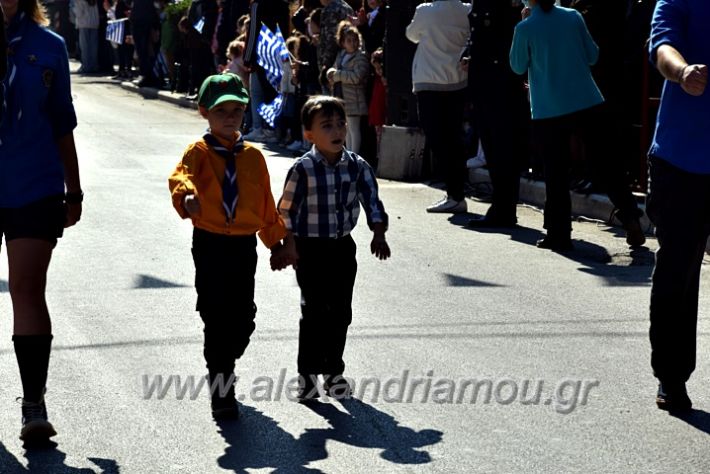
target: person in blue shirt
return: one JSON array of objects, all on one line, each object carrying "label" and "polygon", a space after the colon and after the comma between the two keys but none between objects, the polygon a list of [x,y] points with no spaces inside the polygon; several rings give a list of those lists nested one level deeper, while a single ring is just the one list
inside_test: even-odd
[{"label": "person in blue shirt", "polygon": [[650,321],[651,363],[654,375],[659,381],[656,403],[659,408],[667,410],[688,410],[693,406],[684,386],[696,366],[696,339],[700,270],[710,231],[710,91],[707,87],[710,58],[710,43],[707,32],[710,21],[710,3],[706,0],[658,0],[653,17],[650,44],[650,57],[666,80],[664,85],[654,138],[649,154],[650,176],[650,192],[647,205],[648,215],[655,225],[659,246],[657,250],[651,290]]},{"label": "person in blue shirt", "polygon": [[590,164],[595,170],[593,178],[607,193],[618,210],[617,216],[625,227],[627,244],[638,247],[646,241],[639,222],[641,214],[618,162],[614,160],[613,144],[603,138],[611,135],[606,129],[608,118],[604,99],[592,76],[590,67],[597,62],[599,50],[588,31],[581,14],[574,10],[556,6],[554,0],[531,0],[523,12],[523,21],[516,25],[510,53],[510,63],[514,72],[521,75],[528,73],[532,118],[533,138],[543,159],[546,190],[546,200],[544,212],[544,226],[547,230],[547,236],[537,243],[538,247],[559,251],[572,250],[571,233],[571,201],[569,193],[571,153],[569,144],[572,136],[577,135],[583,140]]},{"label": "person in blue shirt", "polygon": [[43,8],[37,0],[0,0],[7,34],[7,73],[2,83],[2,109],[0,118],[0,237],[4,235],[7,246],[9,274],[9,287],[14,317],[13,340],[23,388],[21,439],[28,444],[45,441],[57,433],[47,419],[44,397],[52,336],[51,324],[45,298],[46,276],[53,249],[64,228],[74,225],[80,218],[82,197],[73,132],[77,122],[72,102],[67,51],[63,39],[43,27],[48,23]]}]

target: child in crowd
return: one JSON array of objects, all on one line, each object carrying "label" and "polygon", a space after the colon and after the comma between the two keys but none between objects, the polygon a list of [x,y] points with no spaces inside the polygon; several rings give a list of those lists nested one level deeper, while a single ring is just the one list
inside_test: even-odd
[{"label": "child in crowd", "polygon": [[301,314],[297,365],[300,376],[299,398],[303,403],[317,398],[317,376],[323,374],[324,381],[323,388],[329,396],[337,398],[350,396],[351,388],[343,376],[345,365],[342,359],[346,341],[347,330],[352,318],[351,302],[356,274],[356,245],[350,234],[357,222],[361,203],[364,208],[368,225],[374,234],[370,247],[373,254],[382,261],[390,257],[390,250],[385,238],[388,218],[378,194],[378,188],[374,172],[364,159],[344,147],[347,128],[345,108],[340,98],[326,96],[314,96],[307,101],[300,113],[305,137],[315,146],[294,164],[288,172],[282,197],[278,207],[288,231],[281,260],[272,257],[272,269],[282,269],[289,262],[297,260],[296,275],[301,292]]},{"label": "child in crowd", "polygon": [[189,145],[169,180],[173,204],[181,218],[191,218],[193,225],[192,252],[196,272],[197,308],[204,323],[204,352],[212,394],[211,406],[214,419],[238,418],[238,409],[233,388],[235,360],[241,357],[255,328],[254,279],[257,261],[256,234],[272,252],[272,258],[285,264],[280,240],[286,235],[284,224],[276,209],[271,191],[269,175],[264,158],[260,151],[244,141],[239,129],[249,99],[247,91],[237,75],[227,73],[208,77],[201,86],[198,97],[199,113],[209,122],[208,132],[198,141]]},{"label": "child in crowd", "polygon": [[362,39],[358,29],[345,19],[339,24],[336,36],[340,49],[333,65],[326,73],[333,95],[343,99],[345,106],[348,124],[347,148],[358,154],[361,141],[361,117],[368,114],[368,106],[365,92],[365,88],[370,69],[369,62],[366,55],[361,49]]},{"label": "child in crowd", "polygon": [[245,44],[243,41],[233,40],[228,46],[226,55],[229,60],[225,68],[225,72],[229,72],[238,75],[247,90],[249,86],[249,72],[243,62],[243,53],[245,48]]},{"label": "child in crowd", "polygon": [[368,117],[369,125],[375,128],[378,147],[379,145],[382,131],[382,127],[386,122],[386,91],[387,81],[384,75],[384,49],[380,47],[373,52],[370,61],[374,70],[374,74],[372,90],[370,102],[368,110]]}]

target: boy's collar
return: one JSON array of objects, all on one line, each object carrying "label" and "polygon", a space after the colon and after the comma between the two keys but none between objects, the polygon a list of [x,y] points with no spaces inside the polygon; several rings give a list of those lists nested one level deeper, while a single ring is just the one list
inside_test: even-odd
[{"label": "boy's collar", "polygon": [[227,148],[231,148],[240,138],[241,136],[241,132],[237,131],[235,131],[233,136],[231,140],[228,140],[214,134],[212,134],[210,129],[208,128],[206,133],[210,133],[219,143]]},{"label": "boy's collar", "polygon": [[[312,147],[311,151],[316,161],[324,161],[327,163],[329,163],[328,159],[319,151],[315,144]],[[344,147],[340,156],[333,164],[334,165],[345,160],[346,156]]]}]

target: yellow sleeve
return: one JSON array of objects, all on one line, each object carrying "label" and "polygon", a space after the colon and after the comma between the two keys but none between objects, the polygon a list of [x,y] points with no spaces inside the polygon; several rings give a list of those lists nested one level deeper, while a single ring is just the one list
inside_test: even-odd
[{"label": "yellow sleeve", "polygon": [[179,162],[174,171],[168,180],[169,188],[171,193],[173,205],[181,218],[186,219],[190,217],[183,205],[184,197],[189,194],[197,195],[197,191],[194,184],[193,180],[196,170],[199,154],[194,145],[190,145],[185,151],[181,161]]},{"label": "yellow sleeve", "polygon": [[262,187],[264,190],[264,200],[262,220],[263,226],[258,233],[259,237],[267,248],[271,248],[283,239],[286,235],[286,229],[283,220],[277,210],[271,189],[270,178],[264,157],[260,155],[260,159],[262,171],[261,175],[262,183]]}]

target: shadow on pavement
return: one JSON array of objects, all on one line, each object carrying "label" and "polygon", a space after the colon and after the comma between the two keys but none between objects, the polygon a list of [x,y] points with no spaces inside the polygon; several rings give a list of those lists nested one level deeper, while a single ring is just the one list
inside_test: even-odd
[{"label": "shadow on pavement", "polygon": [[278,422],[253,407],[240,404],[240,419],[235,421],[221,421],[217,422],[220,434],[229,446],[225,450],[225,454],[216,460],[220,467],[238,473],[245,473],[249,469],[271,469],[276,473],[319,473],[323,471],[305,467],[311,460],[318,459],[315,450],[311,450],[292,435],[280,427]]},{"label": "shadow on pavement", "polygon": [[419,431],[403,426],[393,417],[358,399],[352,398],[339,401],[348,413],[343,412],[332,404],[315,402],[306,406],[327,420],[332,425],[331,429],[309,429],[299,438],[299,442],[307,446],[319,454],[318,459],[327,458],[326,441],[332,440],[356,447],[382,449],[381,458],[395,464],[414,465],[422,465],[432,461],[431,456],[422,448],[441,442],[443,434],[441,431],[427,429]]},{"label": "shadow on pavement", "polygon": [[87,458],[100,469],[98,471],[87,468],[78,468],[65,465],[66,453],[57,449],[57,443],[50,442],[43,447],[28,448],[25,452],[24,456],[27,460],[27,468],[13,455],[7,450],[4,444],[0,443],[0,471],[4,474],[40,473],[63,474],[120,474],[120,467],[115,460],[96,458]]},{"label": "shadow on pavement", "polygon": [[683,421],[692,426],[698,430],[710,435],[710,413],[703,410],[693,409],[690,412],[681,414],[675,414],[671,413],[670,415],[675,417]]},{"label": "shadow on pavement", "polygon": [[253,407],[240,405],[240,420],[217,422],[221,435],[229,445],[217,462],[220,467],[238,473],[243,473],[250,469],[271,469],[277,473],[322,473],[317,469],[307,467],[309,463],[328,458],[327,441],[337,441],[353,447],[382,449],[381,458],[394,464],[409,465],[419,465],[431,462],[431,456],[421,448],[441,442],[442,432],[434,430],[417,431],[400,425],[393,417],[359,400],[351,399],[340,401],[348,413],[343,412],[330,403],[315,402],[306,406],[327,420],[333,428],[325,429],[308,429],[297,439],[279,426],[278,422]]},{"label": "shadow on pavement", "polygon": [[[574,249],[570,251],[558,252],[559,255],[584,265],[578,270],[604,279],[609,286],[641,286],[650,284],[653,267],[655,260],[653,252],[646,247],[640,247],[616,254],[611,255],[606,248],[588,241],[573,238]],[[509,235],[511,240],[533,246],[545,235],[542,231],[518,225],[513,228],[470,229],[465,226],[473,214],[453,214],[448,220],[453,224],[473,232]],[[551,252],[541,248],[540,252]]]}]

